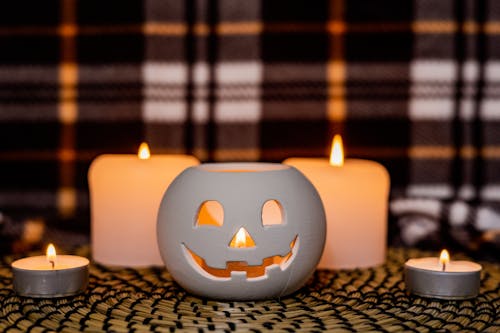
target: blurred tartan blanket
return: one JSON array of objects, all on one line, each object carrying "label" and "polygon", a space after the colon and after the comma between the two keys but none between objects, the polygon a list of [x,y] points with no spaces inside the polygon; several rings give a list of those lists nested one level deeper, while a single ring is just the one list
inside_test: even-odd
[{"label": "blurred tartan blanket", "polygon": [[327,156],[333,133],[343,134],[348,156],[378,160],[388,168],[392,180],[390,239],[395,244],[457,247],[469,250],[498,253],[500,218],[500,2],[492,0],[422,0],[408,1],[382,0],[256,1],[252,0],[42,1],[2,1],[0,14],[0,210],[20,221],[25,218],[42,218],[54,229],[88,231],[89,217],[87,170],[92,159],[100,153],[134,153],[141,141],[148,141],[154,153],[189,153],[204,161],[229,161],[242,160],[279,161],[292,156]]}]

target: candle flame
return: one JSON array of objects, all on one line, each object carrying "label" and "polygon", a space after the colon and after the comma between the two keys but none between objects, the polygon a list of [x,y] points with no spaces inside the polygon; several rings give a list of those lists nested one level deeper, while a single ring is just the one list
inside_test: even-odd
[{"label": "candle flame", "polygon": [[237,248],[247,248],[254,247],[255,243],[252,238],[245,229],[244,227],[241,227],[230,242],[230,247]]},{"label": "candle flame", "polygon": [[151,158],[150,157],[150,152],[148,144],[146,142],[142,142],[140,145],[138,152],[138,158],[143,160]]},{"label": "candle flame", "polygon": [[444,248],[441,252],[440,256],[439,261],[442,266],[442,270],[445,271],[446,267],[450,260],[450,256],[447,250],[445,249]]},{"label": "candle flame", "polygon": [[344,163],[344,155],[342,139],[340,135],[336,134],[333,139],[332,142],[330,158],[330,165],[335,166],[342,166]]},{"label": "candle flame", "polygon": [[240,248],[242,247],[246,247],[246,240],[245,233],[243,228],[240,228],[236,235],[235,245]]},{"label": "candle flame", "polygon": [[46,252],[47,261],[51,263],[52,264],[52,268],[54,268],[56,259],[56,251],[54,246],[52,243],[48,245]]}]

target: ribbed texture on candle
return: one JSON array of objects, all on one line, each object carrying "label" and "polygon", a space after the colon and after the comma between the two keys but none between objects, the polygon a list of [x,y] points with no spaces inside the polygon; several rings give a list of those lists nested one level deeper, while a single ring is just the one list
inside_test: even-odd
[{"label": "ribbed texture on candle", "polygon": [[305,287],[289,297],[259,302],[218,302],[191,296],[180,288],[163,269],[134,269],[112,270],[102,266],[92,266],[90,272],[90,285],[86,292],[79,296],[57,299],[42,299],[20,298],[11,290],[12,282],[9,270],[3,266],[0,270],[0,330],[11,332],[52,330],[66,332],[136,331],[147,332],[183,331],[194,332],[224,331],[249,332],[285,331],[289,332],[320,331],[378,331],[382,332],[403,331],[415,331],[422,332],[445,331],[498,332],[500,328],[500,268],[496,265],[485,263],[479,296],[473,300],[463,301],[442,301],[407,295],[403,279],[403,263],[409,258],[432,255],[418,251],[393,250],[389,252],[388,264],[372,269],[345,271],[318,271]]}]

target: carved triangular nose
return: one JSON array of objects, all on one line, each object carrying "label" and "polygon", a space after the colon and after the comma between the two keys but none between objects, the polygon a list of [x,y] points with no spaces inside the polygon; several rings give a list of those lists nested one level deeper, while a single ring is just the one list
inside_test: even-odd
[{"label": "carved triangular nose", "polygon": [[244,227],[241,227],[235,234],[232,239],[229,245],[230,247],[235,248],[248,248],[255,247],[255,243],[254,241],[248,232]]}]

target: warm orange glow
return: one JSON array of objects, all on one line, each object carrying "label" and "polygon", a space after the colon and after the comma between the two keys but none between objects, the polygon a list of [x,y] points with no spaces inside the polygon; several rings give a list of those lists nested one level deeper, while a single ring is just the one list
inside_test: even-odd
[{"label": "warm orange glow", "polygon": [[447,250],[445,249],[444,248],[441,252],[440,256],[439,261],[442,266],[442,271],[445,271],[446,269],[446,267],[450,261],[450,256]]},{"label": "warm orange glow", "polygon": [[293,255],[298,251],[299,240],[297,235],[290,244],[290,250],[285,256],[276,255],[263,258],[261,265],[248,265],[246,261],[232,261],[226,262],[226,268],[216,268],[208,266],[204,259],[186,247],[184,248],[198,267],[198,268],[211,275],[217,278],[230,278],[233,271],[234,272],[246,272],[247,278],[257,278],[267,275],[266,270],[268,266],[275,265],[279,265],[282,270],[286,269],[293,259]]},{"label": "warm orange glow", "polygon": [[251,236],[248,233],[245,228],[241,227],[232,239],[229,245],[230,247],[237,248],[247,248],[254,247],[255,243]]},{"label": "warm orange glow", "polygon": [[148,144],[146,142],[142,142],[140,146],[138,151],[138,155],[139,159],[145,160],[143,159],[149,159],[150,157],[150,152]]},{"label": "warm orange glow", "polygon": [[243,228],[239,228],[241,229],[237,232],[235,242],[236,247],[246,247],[246,239],[245,235],[244,230]]},{"label": "warm orange glow", "polygon": [[450,259],[450,257],[448,251],[445,249],[444,248],[441,252],[439,262],[440,260],[440,263],[445,265],[449,263]]},{"label": "warm orange glow", "polygon": [[49,244],[47,248],[46,253],[47,261],[51,263],[52,264],[52,268],[54,268],[55,263],[56,259],[56,252],[55,248],[53,244]]},{"label": "warm orange glow", "polygon": [[196,224],[198,226],[209,225],[219,227],[223,225],[224,215],[223,207],[218,201],[214,200],[210,200],[202,203],[199,210],[197,219]]},{"label": "warm orange glow", "polygon": [[332,141],[332,144],[330,158],[330,165],[335,166],[342,166],[344,163],[344,156],[343,145],[341,136],[337,134],[338,135],[335,135]]}]

